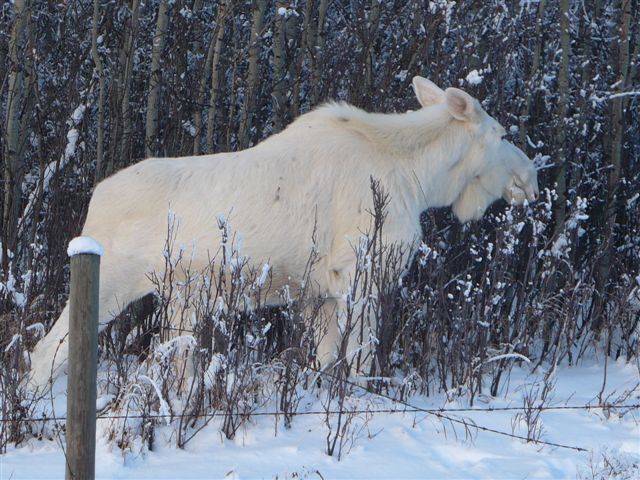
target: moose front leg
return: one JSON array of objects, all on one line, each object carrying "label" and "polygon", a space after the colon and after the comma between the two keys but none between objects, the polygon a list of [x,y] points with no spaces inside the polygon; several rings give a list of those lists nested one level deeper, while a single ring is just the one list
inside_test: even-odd
[{"label": "moose front leg", "polygon": [[323,368],[332,367],[345,368],[349,376],[367,376],[371,373],[376,343],[375,334],[376,330],[375,317],[360,301],[350,305],[344,298],[326,298],[322,308],[322,317],[327,323],[327,331],[318,346],[318,358]]}]

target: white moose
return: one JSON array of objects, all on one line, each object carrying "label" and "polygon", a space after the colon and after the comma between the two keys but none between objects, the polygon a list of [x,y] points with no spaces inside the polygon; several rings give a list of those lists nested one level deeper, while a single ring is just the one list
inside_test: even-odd
[{"label": "white moose", "polygon": [[[442,90],[426,78],[415,77],[412,85],[422,108],[400,114],[372,114],[342,103],[328,103],[298,118],[287,129],[244,151],[192,157],[148,159],[124,169],[96,185],[82,234],[93,237],[104,246],[100,276],[99,328],[104,328],[124,306],[154,290],[147,274],[164,268],[163,249],[167,232],[167,212],[170,207],[180,221],[177,241],[186,245],[197,245],[192,268],[204,267],[209,261],[208,252],[221,242],[215,227],[217,215],[232,212],[232,226],[243,237],[243,249],[257,268],[266,260],[272,266],[274,290],[298,282],[308,260],[312,234],[317,221],[316,248],[321,257],[312,276],[326,299],[324,309],[337,312],[317,350],[321,362],[328,365],[335,356],[339,333],[337,324],[344,311],[343,293],[347,290],[355,267],[353,244],[370,225],[371,196],[370,177],[376,178],[390,195],[384,241],[409,243],[420,238],[420,213],[430,207],[450,206],[461,223],[481,217],[490,204],[501,197],[518,204],[535,200],[539,192],[535,166],[521,150],[504,139],[505,129],[482,109],[478,101],[457,87]],[[68,304],[46,337],[38,343],[32,355],[32,382],[43,387],[63,369],[67,358]],[[279,302],[276,295],[268,301]]]}]

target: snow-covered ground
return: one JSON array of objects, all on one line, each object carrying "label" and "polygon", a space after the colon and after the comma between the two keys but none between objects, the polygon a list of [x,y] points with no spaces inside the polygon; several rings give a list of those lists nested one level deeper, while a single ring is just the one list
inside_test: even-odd
[{"label": "snow-covered ground", "polygon": [[[542,441],[587,449],[582,451],[530,443],[486,431],[471,429],[471,438],[465,435],[464,428],[423,413],[373,413],[367,422],[363,413],[354,420],[353,429],[341,460],[326,454],[327,429],[322,415],[303,415],[295,418],[291,429],[284,429],[281,417],[277,424],[271,416],[255,416],[231,442],[220,433],[220,422],[213,421],[181,450],[177,449],[168,427],[157,428],[154,451],[124,454],[100,437],[97,448],[96,473],[98,478],[117,479],[276,478],[280,479],[393,478],[490,478],[494,479],[571,478],[640,478],[640,410],[620,408],[607,411],[602,409],[580,410],[550,410],[541,412]],[[12,447],[0,459],[0,479],[62,478],[64,474],[64,453],[56,441],[32,441],[18,448]],[[598,395],[603,387],[603,365],[594,364],[559,368],[549,406],[598,404]],[[622,403],[628,405],[640,403],[638,365],[609,362],[603,397],[612,402],[632,392]],[[508,392],[501,397],[477,399],[473,408],[522,407],[525,392],[535,391],[535,383],[541,377],[527,374],[526,370],[517,370],[511,375]],[[517,417],[517,410],[499,411],[455,412],[449,414],[472,420],[479,426],[526,436],[526,424]],[[415,397],[408,402],[422,408],[463,408],[469,406],[462,401],[448,402],[441,396],[427,398]],[[394,407],[390,401],[370,394],[357,399],[357,403],[377,410]],[[300,411],[321,410],[321,400],[310,398],[300,404]]]}]

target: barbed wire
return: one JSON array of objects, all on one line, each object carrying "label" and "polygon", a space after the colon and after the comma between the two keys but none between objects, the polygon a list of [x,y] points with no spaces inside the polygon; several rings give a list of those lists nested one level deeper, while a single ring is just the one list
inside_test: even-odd
[{"label": "barbed wire", "polygon": [[[640,404],[626,404],[618,405],[612,404],[582,405],[533,406],[511,407],[458,407],[424,408],[413,405],[408,402],[380,392],[372,392],[362,385],[340,377],[329,372],[308,366],[308,369],[320,375],[326,376],[390,401],[405,408],[369,408],[332,410],[328,409],[293,412],[274,411],[266,412],[249,411],[239,412],[221,411],[202,414],[145,414],[97,415],[96,418],[101,420],[168,419],[173,420],[181,418],[200,419],[209,419],[231,415],[246,416],[283,416],[287,417],[319,415],[327,416],[332,415],[386,414],[408,413],[433,415],[439,419],[462,425],[467,429],[471,428],[482,431],[537,444],[583,452],[589,451],[585,448],[573,445],[562,444],[524,436],[511,433],[480,425],[468,418],[459,418],[453,417],[448,413],[470,413],[477,412],[488,413],[502,411],[532,411],[590,410],[599,409],[605,410],[622,409],[633,410],[640,409]],[[51,417],[43,416],[39,418],[1,419],[0,423],[27,421],[37,422],[66,421],[66,417]]]},{"label": "barbed wire", "polygon": [[[380,392],[375,392],[360,384],[333,374],[326,370],[319,370],[307,364],[306,368],[320,376],[324,376],[362,390],[369,394],[377,396],[403,406],[405,408],[359,409],[332,410],[326,409],[302,412],[286,412],[282,411],[268,412],[244,411],[245,412],[223,411],[199,414],[149,414],[97,415],[96,418],[101,420],[136,419],[168,419],[172,420],[184,418],[195,419],[209,419],[217,417],[232,415],[245,416],[282,416],[289,417],[311,415],[347,415],[385,413],[391,414],[404,413],[424,413],[455,424],[463,425],[467,429],[471,428],[482,431],[533,443],[559,448],[570,449],[575,451],[588,452],[586,448],[573,445],[562,444],[519,435],[483,426],[468,418],[460,418],[452,417],[447,413],[466,413],[481,412],[486,413],[502,411],[520,411],[587,410],[600,409],[604,410],[623,409],[633,410],[640,409],[640,404],[629,404],[617,405],[608,403],[604,404],[590,405],[525,406],[519,407],[462,407],[422,408],[405,401]],[[0,419],[0,423],[19,422],[34,422],[65,421],[67,417],[54,417],[43,416],[39,418]],[[196,333],[195,331],[172,327],[167,328],[174,330],[178,330],[184,333]]]},{"label": "barbed wire", "polygon": [[[629,404],[617,405],[606,404],[602,405],[585,405],[525,407],[498,407],[476,408],[432,408],[410,407],[399,409],[390,408],[370,409],[316,410],[289,412],[278,411],[260,412],[232,412],[233,414],[251,416],[303,416],[349,414],[363,414],[386,413],[392,414],[401,413],[417,413],[434,414],[455,412],[480,413],[504,411],[519,411],[534,410],[538,411],[561,410],[593,410],[597,409],[608,410],[615,410],[622,409],[633,410],[640,409],[640,404]],[[95,417],[100,420],[117,419],[155,419],[168,418],[172,419],[185,418],[210,418],[229,415],[230,412],[219,411],[203,414],[142,414],[98,415]],[[67,417],[57,416],[44,416],[40,417],[22,417],[18,419],[0,419],[0,422],[7,423],[21,421],[45,422],[52,421],[65,421]]]},{"label": "barbed wire", "polygon": [[[389,395],[379,392],[370,392],[376,395],[389,400],[397,404],[405,405],[405,407],[417,410],[427,414],[433,415],[442,420],[446,420],[450,422],[462,425],[466,428],[472,428],[502,436],[523,440],[528,443],[530,442],[554,447],[586,452],[589,450],[585,448],[571,445],[561,444],[523,436],[479,425],[474,422],[450,416],[436,410],[431,411],[417,407],[404,400],[394,398]],[[348,384],[361,389],[366,389],[365,387],[357,383],[344,379],[342,379],[328,372],[309,367],[312,371],[329,376],[337,380],[346,382]],[[520,410],[525,411],[531,408],[523,406]],[[545,407],[544,408],[552,409],[555,407]],[[504,408],[514,408],[512,407],[501,407]],[[639,404],[636,408],[640,407]],[[584,408],[585,406],[579,406]]]}]

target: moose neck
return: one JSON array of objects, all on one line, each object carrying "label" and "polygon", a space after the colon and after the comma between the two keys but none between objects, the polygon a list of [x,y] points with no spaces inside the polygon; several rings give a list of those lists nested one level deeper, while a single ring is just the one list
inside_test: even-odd
[{"label": "moose neck", "polygon": [[469,133],[461,122],[453,121],[443,105],[440,105],[405,114],[406,126],[393,137],[398,141],[401,134],[405,137],[402,146],[396,146],[397,155],[404,157],[395,160],[389,173],[394,178],[393,182],[402,186],[396,194],[396,199],[410,215],[415,216],[426,209],[432,207],[450,206],[460,194],[468,180],[468,173],[461,163],[469,147]]},{"label": "moose neck", "polygon": [[450,126],[452,119],[443,104],[399,114],[385,114],[367,113],[354,108],[354,116],[350,119],[353,123],[351,127],[358,130],[379,148],[381,152],[393,153],[396,157],[412,158],[424,151],[430,144],[438,140]]},{"label": "moose neck", "polygon": [[[328,103],[301,117],[287,130],[291,133],[307,135],[311,128],[327,128],[328,134],[336,134],[341,140],[339,154],[329,155],[329,159],[350,158],[353,169],[365,169],[367,179],[370,174],[388,184],[393,208],[411,218],[417,218],[422,211],[428,208],[451,205],[460,193],[466,182],[464,168],[455,168],[469,146],[469,135],[462,123],[454,120],[444,104],[439,104],[400,114],[385,114],[369,113],[347,104]],[[352,155],[348,154],[349,149],[353,149]],[[345,179],[352,177],[346,174]],[[286,131],[279,135],[287,135]],[[357,160],[358,165],[353,164]]]}]

